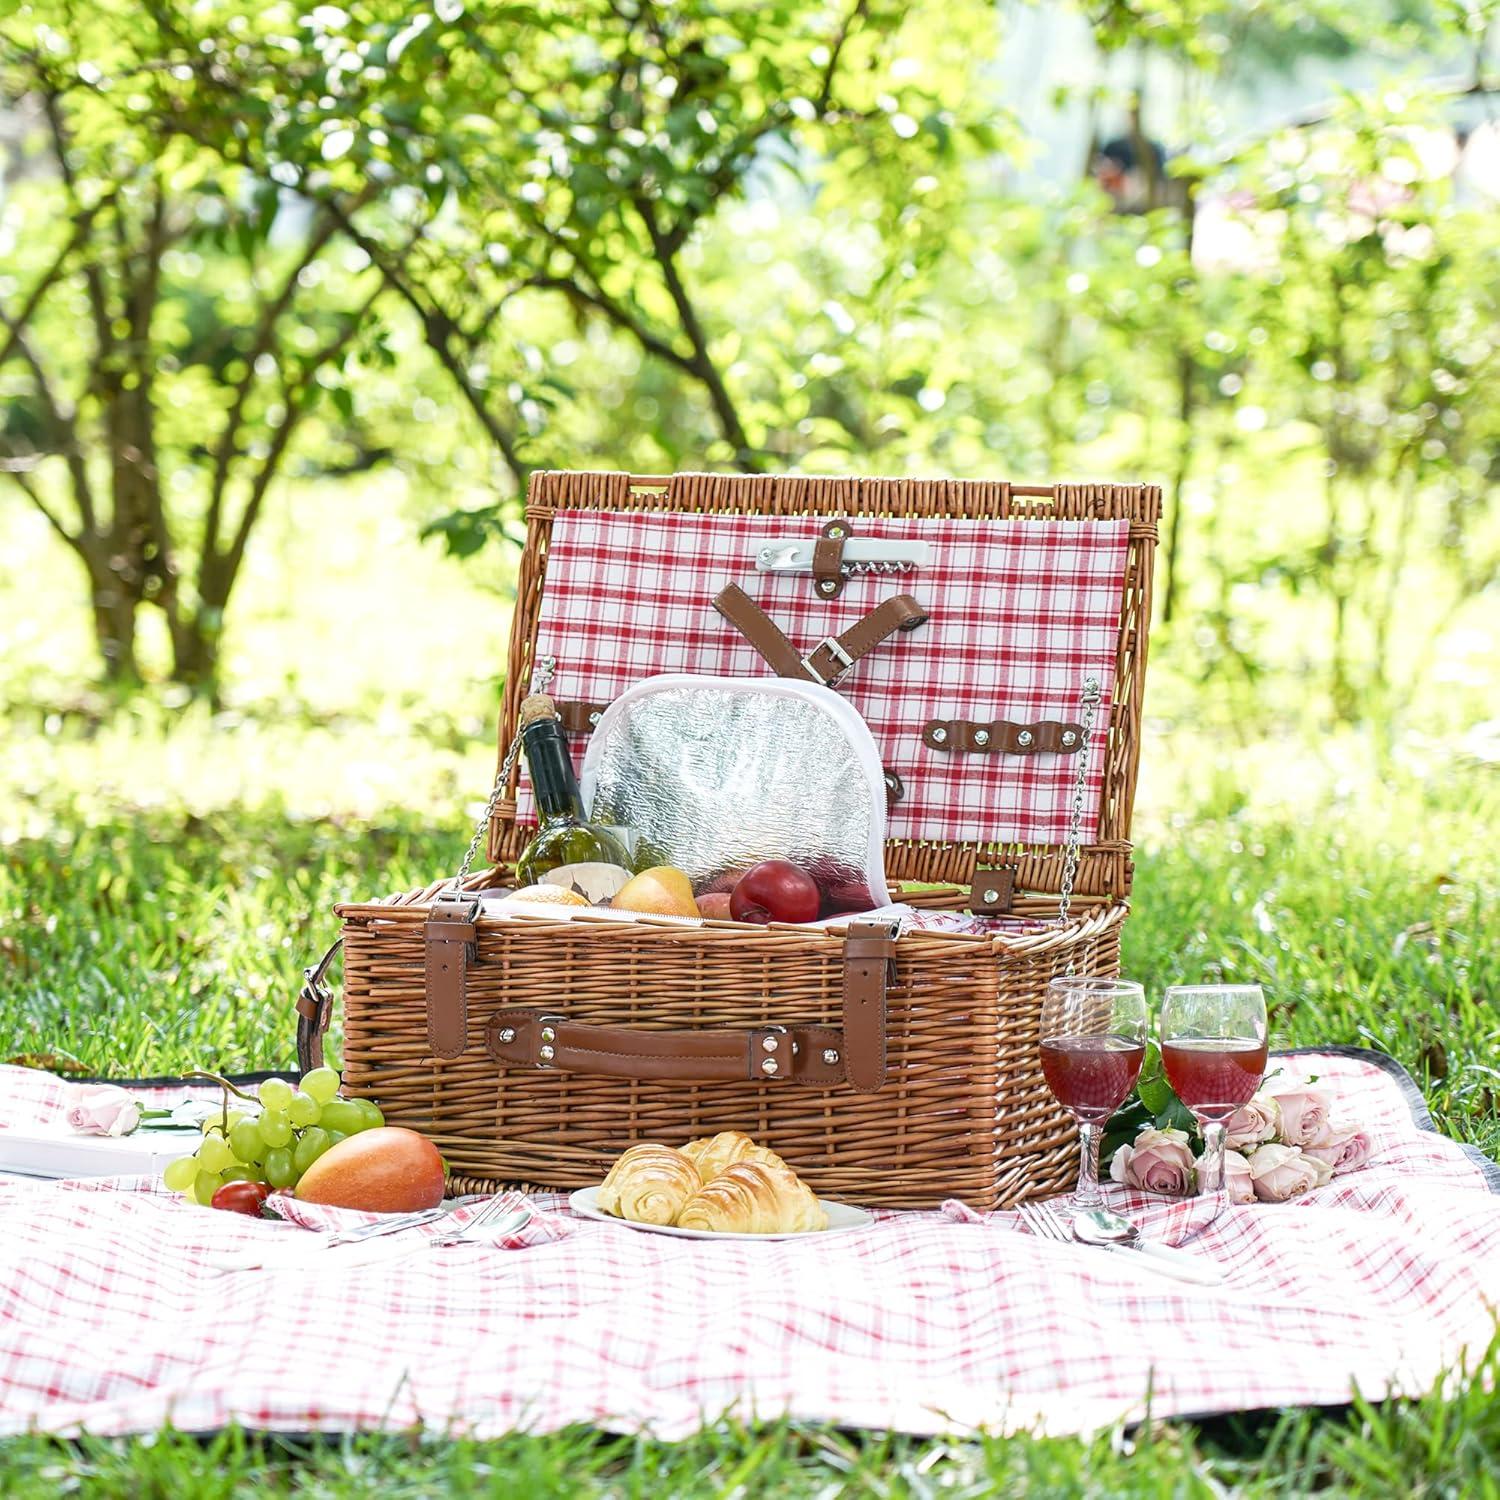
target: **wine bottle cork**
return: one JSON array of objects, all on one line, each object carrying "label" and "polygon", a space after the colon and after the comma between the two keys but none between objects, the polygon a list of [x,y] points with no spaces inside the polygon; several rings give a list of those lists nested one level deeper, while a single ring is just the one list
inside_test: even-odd
[{"label": "wine bottle cork", "polygon": [[555,704],[549,695],[542,693],[528,695],[521,703],[518,718],[518,730],[523,730],[532,723],[548,718],[555,719],[559,717]]}]

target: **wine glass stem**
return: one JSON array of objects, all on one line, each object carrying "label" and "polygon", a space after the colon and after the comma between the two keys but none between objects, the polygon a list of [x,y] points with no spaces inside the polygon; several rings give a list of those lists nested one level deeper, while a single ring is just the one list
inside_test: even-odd
[{"label": "wine glass stem", "polygon": [[1088,1122],[1079,1122],[1080,1162],[1078,1182],[1074,1198],[1074,1207],[1081,1209],[1097,1208],[1104,1205],[1098,1178],[1100,1146],[1099,1126]]},{"label": "wine glass stem", "polygon": [[1205,1148],[1201,1161],[1198,1186],[1200,1196],[1213,1199],[1213,1216],[1217,1216],[1228,1203],[1224,1173],[1227,1129],[1223,1122],[1203,1122],[1202,1127]]}]

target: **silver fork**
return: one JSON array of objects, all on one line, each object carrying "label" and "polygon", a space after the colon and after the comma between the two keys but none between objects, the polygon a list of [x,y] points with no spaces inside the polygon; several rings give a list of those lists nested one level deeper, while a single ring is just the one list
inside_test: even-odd
[{"label": "silver fork", "polygon": [[504,1230],[508,1233],[524,1227],[534,1215],[530,1204],[517,1194],[507,1193],[492,1199],[475,1213],[467,1223],[454,1230],[431,1237],[426,1243],[441,1246],[454,1245],[478,1239],[479,1231],[495,1228],[502,1220],[515,1219],[514,1223],[505,1223]]},{"label": "silver fork", "polygon": [[1018,1210],[1020,1217],[1036,1236],[1066,1243],[1076,1243],[1072,1234],[1055,1209],[1044,1200],[1020,1203]]},{"label": "silver fork", "polygon": [[[1162,1275],[1199,1285],[1220,1285],[1224,1275],[1216,1268],[1196,1265],[1194,1257],[1174,1249],[1169,1252],[1172,1259],[1165,1259],[1158,1255],[1144,1256],[1137,1263]],[[1086,1242],[1079,1240],[1061,1214],[1050,1202],[1034,1201],[1018,1205],[1018,1213],[1035,1235],[1056,1241],[1086,1246]],[[1115,1252],[1131,1253],[1130,1248],[1120,1242],[1097,1246]]]}]

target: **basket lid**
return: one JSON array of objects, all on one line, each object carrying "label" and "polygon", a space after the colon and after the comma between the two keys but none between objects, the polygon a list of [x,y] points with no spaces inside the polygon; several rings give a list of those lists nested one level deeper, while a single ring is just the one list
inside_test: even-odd
[{"label": "basket lid", "polygon": [[[1136,777],[1160,487],[1137,484],[1014,485],[1007,482],[698,474],[652,478],[612,472],[540,471],[529,480],[528,521],[499,727],[502,760],[538,661],[556,664],[552,686],[580,756],[591,724],[611,698],[645,676],[676,670],[740,676],[800,670],[831,679],[868,720],[903,794],[892,806],[885,867],[892,882],[971,885],[979,872],[987,888],[1055,896],[1062,886],[1080,771],[1084,784],[1075,893],[1090,898],[1124,898],[1131,882],[1129,832]],[[498,864],[514,860],[534,819],[518,766],[491,817],[489,853]],[[1089,678],[1102,690],[1093,736],[1082,736]],[[732,582],[749,606],[715,609],[713,600]]]}]

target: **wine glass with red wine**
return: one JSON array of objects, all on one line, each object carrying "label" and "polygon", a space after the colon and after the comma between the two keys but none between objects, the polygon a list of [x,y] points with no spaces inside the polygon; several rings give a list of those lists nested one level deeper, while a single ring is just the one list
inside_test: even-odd
[{"label": "wine glass with red wine", "polygon": [[1267,1058],[1267,1015],[1262,989],[1255,985],[1170,986],[1166,991],[1161,1020],[1161,1047],[1163,1066],[1169,1084],[1200,1125],[1205,1145],[1199,1176],[1199,1194],[1215,1199],[1210,1223],[1225,1206],[1224,1163],[1227,1120],[1255,1094],[1262,1080]]},{"label": "wine glass with red wine", "polygon": [[1079,1123],[1081,1158],[1074,1208],[1087,1209],[1102,1206],[1098,1173],[1100,1129],[1133,1089],[1142,1065],[1148,1033],[1148,1016],[1143,986],[1127,980],[1066,976],[1050,980],[1041,1018],[1041,1067],[1052,1094]]}]

